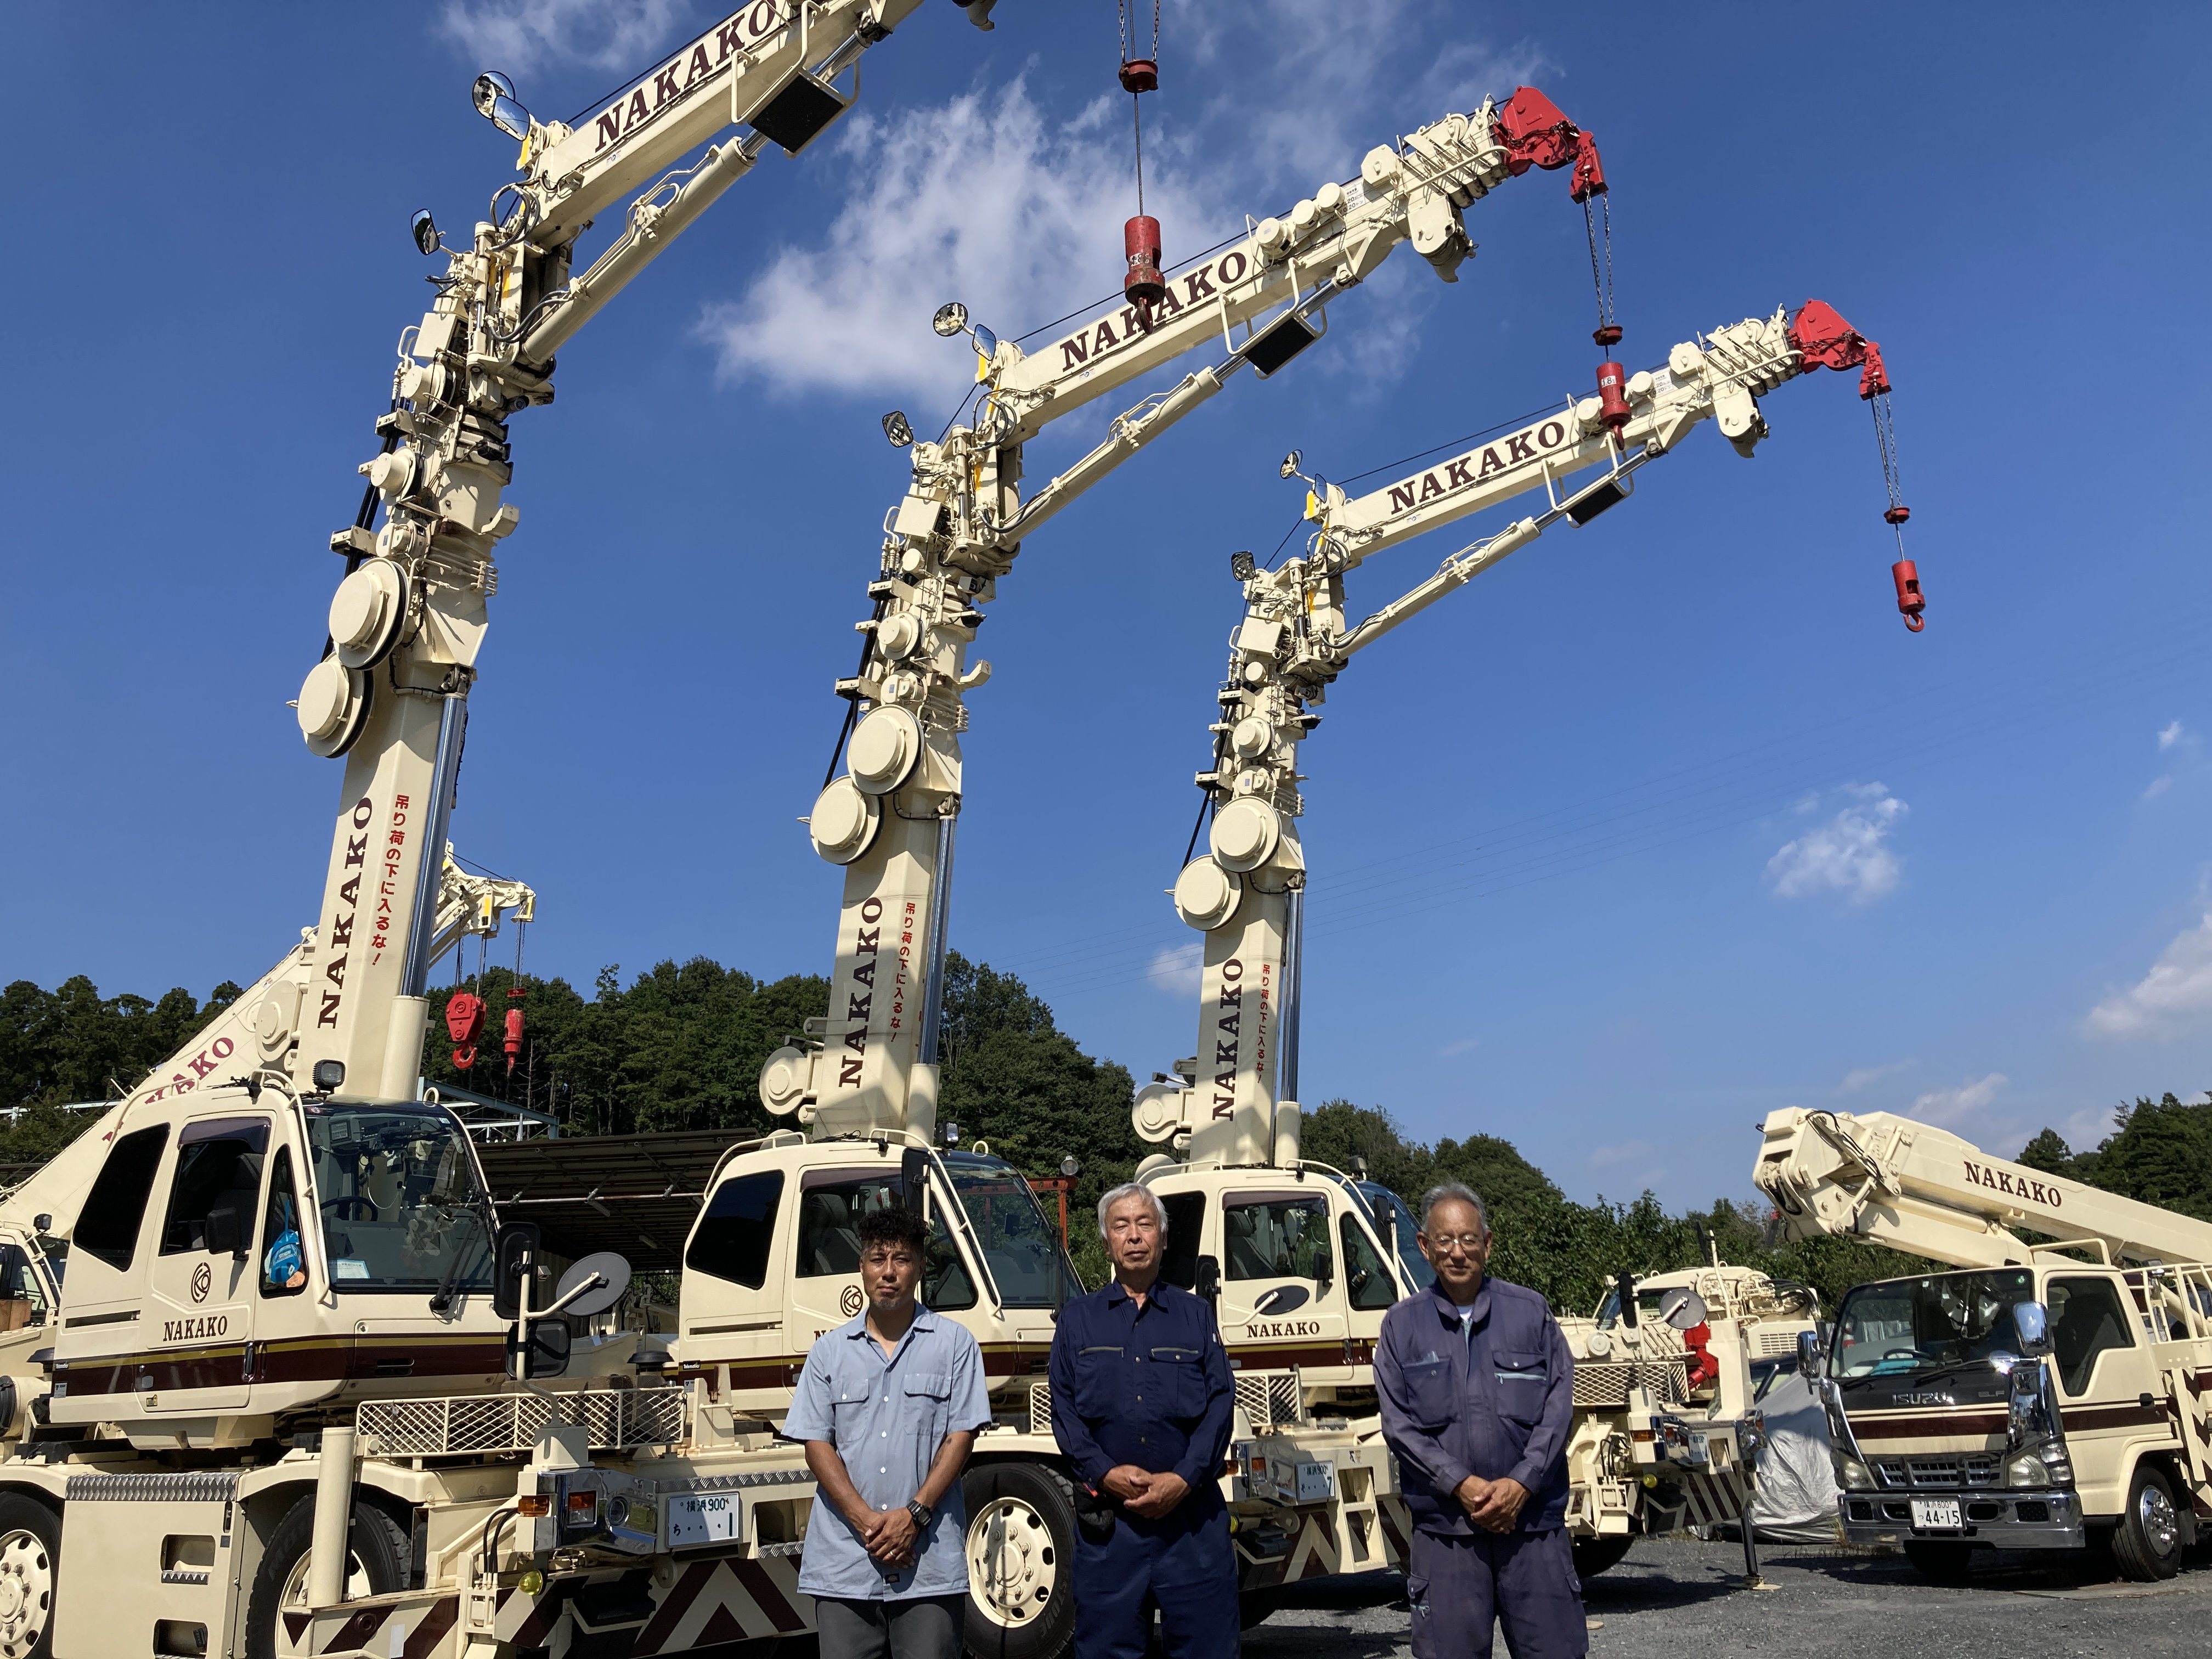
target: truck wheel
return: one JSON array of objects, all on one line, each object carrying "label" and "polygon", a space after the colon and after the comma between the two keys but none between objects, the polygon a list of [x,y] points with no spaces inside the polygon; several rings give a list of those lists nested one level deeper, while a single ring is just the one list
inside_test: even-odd
[{"label": "truck wheel", "polygon": [[1964,1543],[1941,1540],[1912,1540],[1904,1542],[1905,1555],[1922,1577],[1936,1584],[1954,1587],[1965,1585],[1971,1577],[1972,1547]]},{"label": "truck wheel", "polygon": [[60,1528],[58,1518],[43,1504],[18,1493],[0,1493],[0,1659],[51,1659]]},{"label": "truck wheel", "polygon": [[970,1589],[963,1646],[972,1659],[1054,1659],[1071,1641],[1077,1612],[1073,1595],[1074,1522],[1071,1493],[1060,1478],[1036,1466],[1008,1462],[972,1468],[963,1478],[963,1492],[969,1517],[966,1551]]},{"label": "truck wheel", "polygon": [[1602,1535],[1589,1538],[1576,1538],[1571,1540],[1573,1563],[1578,1579],[1585,1583],[1618,1565],[1630,1553],[1634,1539],[1626,1535]]},{"label": "truck wheel", "polygon": [[[246,1659],[274,1659],[304,1650],[279,1619],[283,1611],[305,1611],[315,1505],[312,1492],[296,1501],[273,1532],[252,1583],[247,1615]],[[344,1593],[348,1598],[392,1593],[407,1587],[410,1541],[395,1521],[376,1506],[357,1497],[352,1504]]]},{"label": "truck wheel", "polygon": [[2126,1510],[2112,1536],[2110,1551],[2124,1577],[2142,1583],[2172,1577],[2178,1571],[2183,1552],[2180,1523],[2167,1479],[2155,1466],[2140,1462],[2132,1479]]}]

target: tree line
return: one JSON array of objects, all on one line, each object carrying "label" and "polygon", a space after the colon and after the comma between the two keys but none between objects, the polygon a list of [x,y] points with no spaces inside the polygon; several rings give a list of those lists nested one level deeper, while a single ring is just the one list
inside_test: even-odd
[{"label": "tree line", "polygon": [[[456,986],[434,988],[423,1074],[429,1082],[552,1115],[571,1136],[718,1128],[738,1138],[776,1127],[757,1098],[756,1079],[765,1059],[826,1006],[828,982],[817,975],[763,980],[702,957],[661,963],[624,982],[618,966],[602,969],[587,996],[566,981],[490,969],[468,985],[489,1006],[473,1065],[457,1068],[442,1016]],[[1410,1138],[1384,1109],[1333,1099],[1305,1114],[1303,1152],[1346,1170],[1356,1164],[1412,1203],[1438,1182],[1460,1181],[1482,1194],[1494,1218],[1496,1274],[1538,1290],[1563,1311],[1589,1313],[1619,1272],[1652,1273],[1695,1265],[1716,1248],[1722,1260],[1813,1285],[1828,1307],[1853,1283],[1923,1270],[1928,1265],[1862,1242],[1831,1238],[1770,1247],[1764,1206],[1720,1196],[1706,1209],[1671,1213],[1648,1191],[1627,1201],[1575,1202],[1504,1139],[1481,1133],[1428,1143]],[[1085,1054],[1020,979],[950,951],[942,1030],[940,1117],[1033,1176],[1056,1174],[1067,1156],[1081,1166],[1071,1206],[1071,1243],[1086,1283],[1102,1280],[1106,1262],[1087,1218],[1103,1190],[1127,1179],[1152,1147],[1137,1139],[1128,1118],[1133,1081],[1125,1066]],[[0,1103],[24,1108],[0,1137],[0,1164],[46,1158],[94,1120],[62,1105],[119,1097],[241,993],[227,981],[202,1001],[179,988],[155,1000],[129,994],[105,998],[82,975],[50,992],[23,980],[0,990]],[[2212,1220],[2212,1105],[2185,1105],[2170,1094],[2118,1109],[2114,1134],[2078,1155],[2047,1128],[2020,1156],[2033,1167]],[[522,1007],[526,1036],[511,1067],[501,1045],[505,1012]]]}]

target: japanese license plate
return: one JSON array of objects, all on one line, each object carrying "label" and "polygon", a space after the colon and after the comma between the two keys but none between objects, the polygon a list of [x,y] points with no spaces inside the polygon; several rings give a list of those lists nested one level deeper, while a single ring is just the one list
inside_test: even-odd
[{"label": "japanese license plate", "polygon": [[738,1535],[740,1499],[734,1494],[681,1494],[668,1499],[669,1547],[673,1547],[736,1540]]},{"label": "japanese license plate", "polygon": [[1915,1530],[1932,1529],[1960,1530],[1962,1524],[1960,1501],[1956,1498],[1915,1498],[1911,1500],[1911,1524]]}]

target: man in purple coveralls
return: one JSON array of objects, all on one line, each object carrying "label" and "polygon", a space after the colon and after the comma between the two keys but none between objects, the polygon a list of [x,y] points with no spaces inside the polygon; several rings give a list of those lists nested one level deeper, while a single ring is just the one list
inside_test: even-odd
[{"label": "man in purple coveralls", "polygon": [[1571,1426],[1571,1352],[1542,1297],[1525,1288],[1485,1278],[1491,1239],[1484,1206],[1473,1191],[1455,1182],[1433,1188],[1423,1199],[1418,1244],[1437,1273],[1432,1287],[1398,1303],[1385,1315],[1375,1363],[1383,1432],[1399,1462],[1402,1489],[1414,1524],[1407,1578],[1415,1659],[1490,1659],[1495,1623],[1502,1623],[1513,1659],[1578,1659],[1588,1652],[1587,1623],[1564,1520],[1569,1489],[1564,1454]]}]

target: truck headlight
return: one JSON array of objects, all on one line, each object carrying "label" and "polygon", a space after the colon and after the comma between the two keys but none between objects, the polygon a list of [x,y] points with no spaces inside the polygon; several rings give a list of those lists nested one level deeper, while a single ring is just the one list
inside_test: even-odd
[{"label": "truck headlight", "polygon": [[2006,1485],[2011,1488],[2041,1488],[2048,1484],[2048,1472],[2041,1456],[2033,1452],[2014,1457],[2008,1462],[2006,1469]]},{"label": "truck headlight", "polygon": [[1875,1489],[1877,1484],[1873,1473],[1863,1461],[1848,1454],[1838,1453],[1835,1459],[1838,1477],[1844,1490],[1865,1491]]}]

